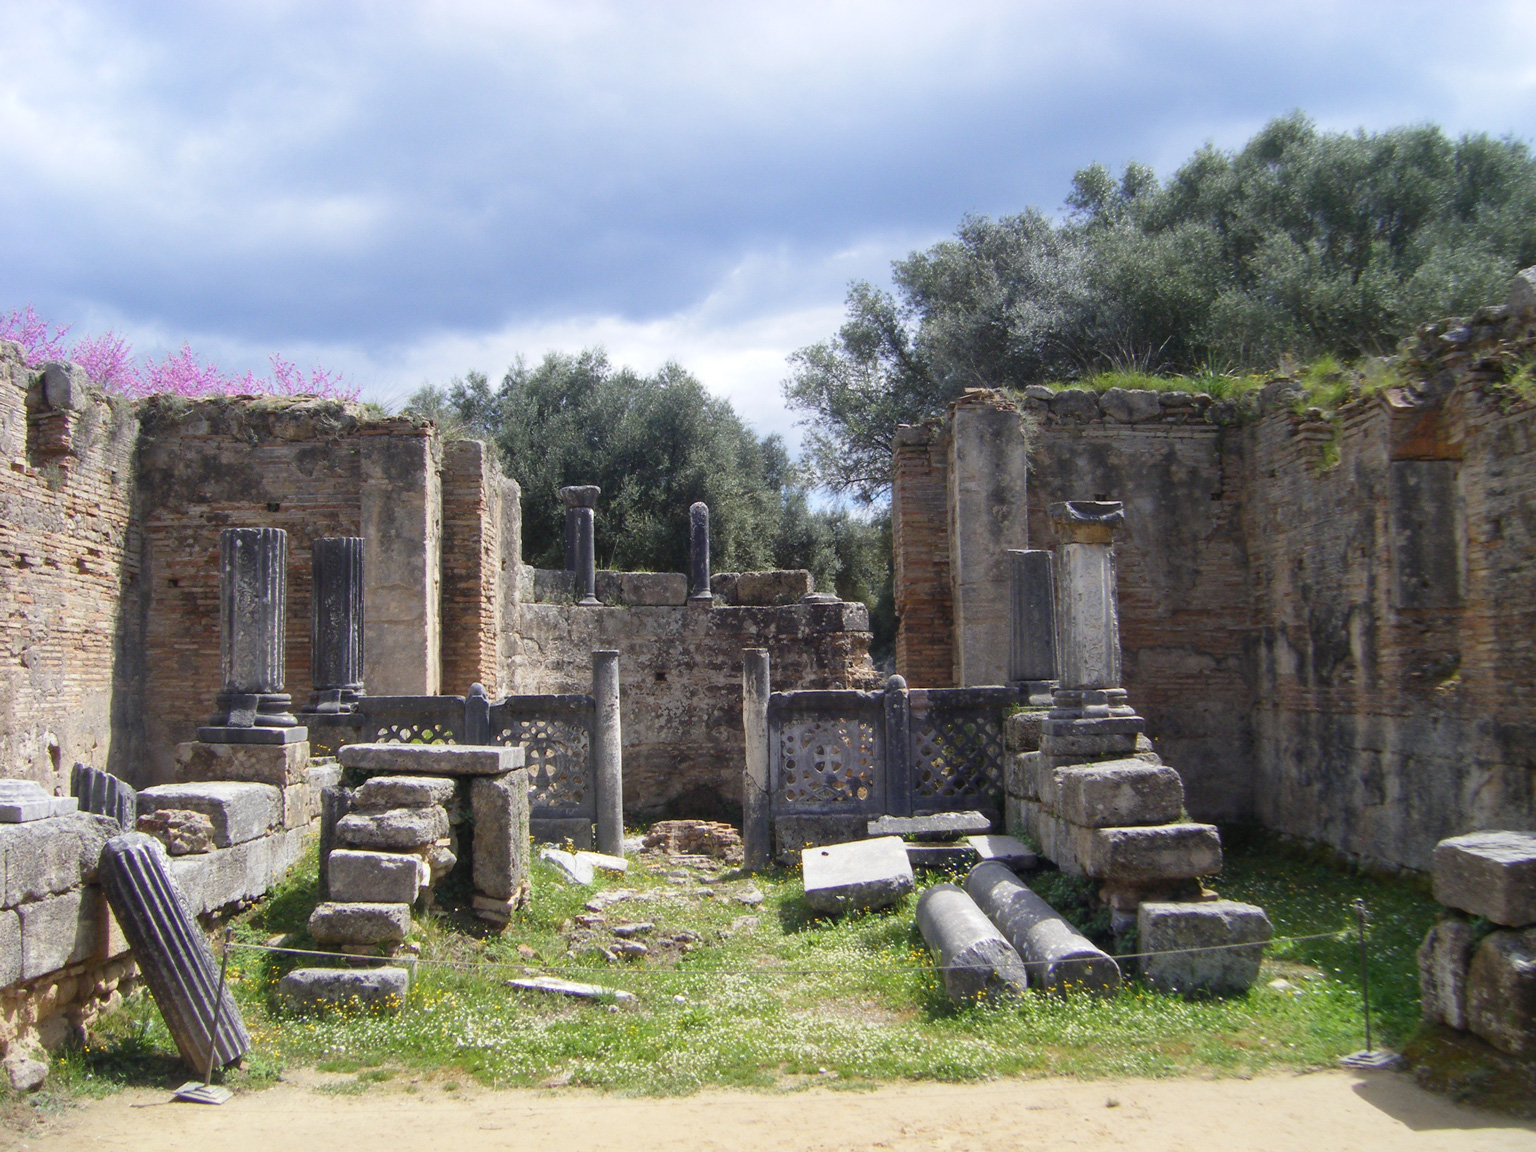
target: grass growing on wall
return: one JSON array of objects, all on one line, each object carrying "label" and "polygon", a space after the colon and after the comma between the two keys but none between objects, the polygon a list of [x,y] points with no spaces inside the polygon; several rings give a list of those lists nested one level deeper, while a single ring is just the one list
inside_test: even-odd
[{"label": "grass growing on wall", "polygon": [[[1353,938],[1273,946],[1258,985],[1242,998],[1193,1002],[1152,993],[1132,981],[1115,1000],[1029,998],[998,1008],[950,1006],[913,922],[914,897],[892,910],[835,921],[815,916],[803,902],[797,873],[788,870],[752,880],[700,873],[663,862],[597,886],[633,889],[651,898],[609,906],[609,919],[652,920],[658,937],[689,929],[701,938],[687,950],[617,965],[586,952],[573,921],[598,888],[572,888],[538,864],[533,905],[500,938],[467,931],[467,919],[418,916],[415,937],[423,961],[452,961],[462,968],[420,964],[399,1014],[345,1013],[298,1017],[274,1010],[271,993],[281,973],[303,961],[236,949],[230,956],[234,988],[254,1041],[254,1054],[230,1082],[256,1088],[290,1067],[317,1068],[328,1092],[435,1091],[469,1080],[488,1085],[580,1084],[626,1093],[678,1094],[710,1086],[785,1088],[814,1083],[853,1086],[900,1078],[960,1081],[1011,1075],[1162,1076],[1326,1067],[1363,1044],[1356,945]],[[1280,937],[1331,931],[1351,924],[1350,902],[1361,895],[1372,908],[1371,979],[1379,1042],[1400,1044],[1418,1019],[1414,950],[1436,914],[1431,900],[1409,883],[1363,877],[1273,851],[1273,843],[1253,842],[1232,852],[1216,885],[1225,896],[1264,904]],[[151,1001],[140,991],[107,1023],[96,1045],[62,1058],[50,1091],[93,1092],[128,1083],[172,1084],[185,1076]],[[315,899],[312,858],[235,931],[237,941],[262,944],[281,934],[292,946],[308,946],[301,927]],[[639,998],[633,1003],[581,1003],[509,988],[504,981],[527,968],[628,989]],[[765,899],[754,908],[736,901],[755,886]]]}]

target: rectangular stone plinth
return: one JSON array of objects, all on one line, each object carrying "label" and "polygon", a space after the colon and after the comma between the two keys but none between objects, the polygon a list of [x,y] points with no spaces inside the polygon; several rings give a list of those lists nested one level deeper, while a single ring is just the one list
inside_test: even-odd
[{"label": "rectangular stone plinth", "polygon": [[384,811],[393,808],[418,808],[438,805],[447,808],[453,800],[456,786],[454,779],[441,777],[417,777],[388,775],[370,778],[355,790],[353,802],[354,810],[362,812]]},{"label": "rectangular stone plinth", "polygon": [[430,871],[423,858],[414,854],[335,849],[330,853],[328,878],[331,900],[348,903],[414,903],[420,892],[430,882]]},{"label": "rectangular stone plinth", "polygon": [[521,769],[497,778],[476,778],[469,787],[474,824],[472,872],[477,893],[500,900],[517,900],[527,891],[531,854],[527,771]]},{"label": "rectangular stone plinth", "polygon": [[1178,819],[1183,807],[1182,782],[1177,772],[1165,766],[1151,765],[1136,759],[1125,759],[1057,769],[1052,774],[1058,814],[1071,824],[1093,828],[1165,824]]},{"label": "rectangular stone plinth", "polygon": [[1195,996],[1237,995],[1248,990],[1258,978],[1264,946],[1274,932],[1262,907],[1223,899],[1197,903],[1142,903],[1137,910],[1138,952],[1163,954],[1145,956],[1140,962],[1144,979],[1159,991]]},{"label": "rectangular stone plinth", "polygon": [[346,903],[328,902],[317,905],[309,919],[308,925],[311,936],[322,945],[358,945],[363,946],[400,943],[408,934],[411,926],[410,907],[407,903]]},{"label": "rectangular stone plinth", "polygon": [[26,823],[70,814],[78,810],[78,800],[74,797],[53,797],[34,781],[26,780],[0,780],[0,823],[9,824]]},{"label": "rectangular stone plinth", "polygon": [[1042,755],[1039,751],[1029,751],[1009,755],[1004,762],[1004,787],[1005,795],[1022,799],[1038,800],[1037,780],[1034,766],[1040,762]]},{"label": "rectangular stone plinth", "polygon": [[1432,858],[1433,892],[1436,901],[1511,928],[1536,924],[1536,833],[1511,831],[1483,831],[1443,840],[1435,847]]},{"label": "rectangular stone plinth", "polygon": [[307,739],[283,744],[252,744],[185,742],[176,746],[176,780],[181,783],[212,781],[238,781],[264,784],[280,787],[305,783],[310,751]]},{"label": "rectangular stone plinth", "polygon": [[170,809],[198,812],[208,817],[212,823],[214,845],[224,848],[267,835],[270,831],[284,827],[284,799],[282,790],[269,785],[227,781],[211,781],[195,783],[162,785],[142,790],[138,794],[138,811],[141,816],[156,811]]},{"label": "rectangular stone plinth", "polygon": [[284,745],[308,742],[308,729],[302,726],[280,728],[258,727],[204,726],[197,729],[199,742],[251,745]]},{"label": "rectangular stone plinth", "polygon": [[1072,828],[1073,848],[1084,873],[1095,878],[1129,884],[1198,878],[1220,872],[1223,856],[1216,826],[1190,823],[1146,827]]},{"label": "rectangular stone plinth", "polygon": [[686,603],[688,592],[687,579],[682,573],[652,573],[627,572],[619,574],[620,596],[624,604],[632,606],[680,606]]},{"label": "rectangular stone plinth", "polygon": [[914,889],[914,874],[903,843],[897,836],[886,836],[873,839],[804,849],[801,854],[806,904],[815,910],[832,914],[886,907]]},{"label": "rectangular stone plinth", "polygon": [[1007,716],[1004,725],[1004,742],[1007,749],[1013,752],[1026,752],[1038,750],[1042,732],[1047,713],[1044,709],[1024,709]]},{"label": "rectangular stone plinth", "polygon": [[374,772],[429,776],[496,776],[524,767],[524,749],[519,746],[460,745],[425,745],[365,743],[342,746],[337,757],[343,767]]},{"label": "rectangular stone plinth", "polygon": [[232,847],[199,854],[173,857],[169,861],[169,870],[194,916],[225,907],[237,901],[257,898],[268,892],[274,881],[295,864],[303,854],[307,839],[306,830],[291,830],[250,840]]},{"label": "rectangular stone plinth", "polygon": [[1521,931],[1497,931],[1484,938],[1478,946],[1468,969],[1466,992],[1467,1028],[1501,1051],[1520,1058],[1536,1057],[1536,927]]},{"label": "rectangular stone plinth", "polygon": [[871,837],[914,835],[937,841],[955,839],[968,834],[986,833],[991,830],[991,819],[978,811],[957,811],[920,816],[904,817],[885,815],[867,822],[868,833]]}]

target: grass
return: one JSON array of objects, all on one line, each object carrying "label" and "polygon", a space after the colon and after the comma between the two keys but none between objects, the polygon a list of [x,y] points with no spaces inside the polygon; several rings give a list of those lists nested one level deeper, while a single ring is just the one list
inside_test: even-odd
[{"label": "grass", "polygon": [[[231,980],[253,1040],[253,1054],[230,1082],[257,1088],[288,1068],[309,1067],[338,1077],[327,1092],[394,1091],[391,1081],[536,1085],[552,1080],[634,1094],[681,1094],[709,1086],[789,1088],[810,1082],[855,1087],[893,1079],[964,1081],[1012,1075],[1163,1076],[1191,1073],[1246,1075],[1265,1068],[1320,1068],[1363,1046],[1356,943],[1351,939],[1275,945],[1256,988],[1234,999],[1191,1002],[1154,993],[1133,982],[1114,1000],[1028,998],[1014,1006],[954,1008],[944,997],[933,964],[913,924],[913,897],[891,910],[832,922],[806,908],[795,871],[780,871],[751,880],[659,862],[597,887],[634,889],[641,898],[609,906],[608,917],[654,921],[649,957],[615,965],[593,950],[609,933],[575,922],[596,890],[570,887],[536,864],[533,904],[499,937],[458,912],[416,917],[421,961],[400,1013],[342,1012],[300,1017],[277,1010],[271,994],[283,971],[311,960],[237,948],[231,954]],[[1235,843],[1216,885],[1225,895],[1265,905],[1280,937],[1332,931],[1351,924],[1350,902],[1364,896],[1373,912],[1371,979],[1378,1036],[1389,1045],[1406,1039],[1418,1019],[1414,950],[1436,913],[1428,896],[1407,882],[1358,875],[1285,853],[1271,840],[1250,836]],[[89,1048],[60,1057],[50,1092],[96,1093],[127,1084],[171,1085],[183,1076],[159,1016],[143,991],[134,994]],[[289,947],[311,946],[301,927],[316,898],[312,857],[234,929],[236,942],[260,944],[280,934]],[[639,998],[629,1004],[576,1002],[509,988],[504,981],[525,971],[548,971],[631,991]],[[683,929],[699,935],[697,943],[660,943]],[[736,901],[754,887],[765,897],[759,907]]]}]

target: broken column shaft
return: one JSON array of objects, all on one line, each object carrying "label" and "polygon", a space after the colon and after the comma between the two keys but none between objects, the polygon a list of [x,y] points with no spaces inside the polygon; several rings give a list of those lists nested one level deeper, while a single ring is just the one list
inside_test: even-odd
[{"label": "broken column shaft", "polygon": [[559,491],[560,498],[567,510],[567,541],[574,537],[573,555],[568,543],[568,556],[576,576],[575,592],[579,604],[592,607],[600,603],[595,594],[595,503],[602,490],[596,485],[563,486]]},{"label": "broken column shaft", "polygon": [[704,502],[695,502],[690,507],[689,600],[712,600],[711,585],[709,526],[709,508]]},{"label": "broken column shaft", "polygon": [[1025,689],[1033,702],[1045,703],[1057,677],[1057,665],[1055,589],[1052,554],[1045,550],[1009,550],[1010,570],[1010,642],[1009,681]]},{"label": "broken column shaft", "polygon": [[771,826],[770,819],[768,707],[770,691],[770,662],[768,649],[746,649],[743,653],[743,720],[745,743],[745,767],[743,779],[743,832],[744,868],[755,871],[767,868],[771,861]]},{"label": "broken column shaft", "polygon": [[305,712],[332,713],[349,711],[363,692],[363,539],[359,537],[329,537],[312,541],[312,599],[311,674],[313,692]]},{"label": "broken column shaft", "polygon": [[1023,958],[1032,987],[1061,994],[1071,991],[1086,991],[1113,996],[1121,985],[1121,973],[1115,961],[1088,940],[1003,864],[985,861],[973,868],[965,880],[965,890]]},{"label": "broken column shaft", "polygon": [[927,889],[918,900],[915,917],[921,934],[931,951],[949,998],[957,1004],[1020,995],[1027,989],[1027,973],[1018,954],[965,891],[947,882]]},{"label": "broken column shaft", "polygon": [[229,528],[220,534],[220,646],[222,687],[216,699],[216,712],[209,725],[199,730],[199,739],[205,742],[287,742],[308,737],[290,711],[291,699],[285,691],[284,646],[286,619],[287,534],[284,530],[267,528]]}]

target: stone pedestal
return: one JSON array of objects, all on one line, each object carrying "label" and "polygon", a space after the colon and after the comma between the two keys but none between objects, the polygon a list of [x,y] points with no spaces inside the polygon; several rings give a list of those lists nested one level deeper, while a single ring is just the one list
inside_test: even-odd
[{"label": "stone pedestal", "polygon": [[712,599],[709,536],[709,508],[704,502],[695,502],[690,507],[690,541],[689,600],[708,601]]},{"label": "stone pedestal", "polygon": [[312,543],[312,605],[311,664],[313,693],[304,713],[331,714],[349,712],[364,692],[363,676],[364,600],[363,563],[364,540],[360,537],[319,538]]},{"label": "stone pedestal", "polygon": [[595,555],[595,503],[602,490],[596,485],[563,486],[559,491],[560,499],[567,509],[568,541],[574,534],[574,570],[576,577],[576,594],[578,603],[587,606],[595,606],[601,604],[595,594],[596,582]]}]

